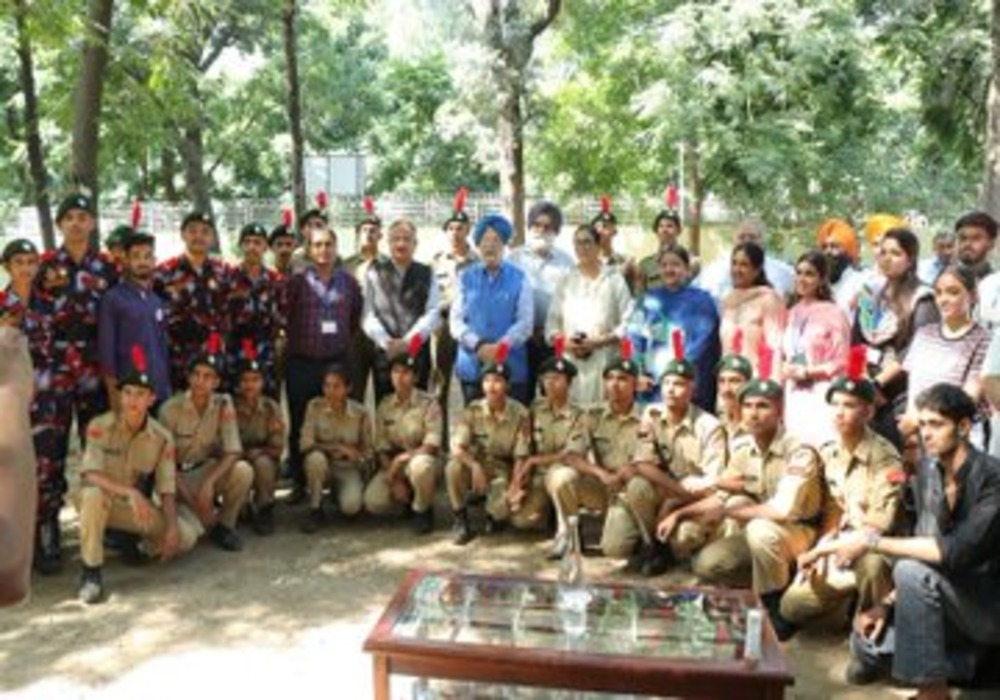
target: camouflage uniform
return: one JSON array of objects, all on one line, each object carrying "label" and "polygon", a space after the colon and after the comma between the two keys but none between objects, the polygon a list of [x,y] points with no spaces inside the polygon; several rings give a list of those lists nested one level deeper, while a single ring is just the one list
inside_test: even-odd
[{"label": "camouflage uniform", "polygon": [[[229,308],[230,271],[225,262],[209,257],[200,270],[195,270],[186,254],[169,259],[158,266],[155,289],[165,301],[167,309],[167,331],[170,349],[171,383],[173,391],[182,391],[187,385],[187,375],[190,361],[204,350],[209,334],[215,332],[226,338],[230,327]],[[224,371],[220,376],[225,384],[227,378]]]},{"label": "camouflage uniform", "polygon": [[248,339],[253,343],[265,382],[265,393],[272,398],[277,398],[276,363],[276,343],[284,325],[282,296],[284,287],[280,274],[263,267],[258,277],[253,279],[243,265],[231,271],[230,276],[228,313],[230,333],[227,345],[228,367],[233,370],[232,385],[236,385],[238,381],[235,371],[242,356],[244,339]]}]

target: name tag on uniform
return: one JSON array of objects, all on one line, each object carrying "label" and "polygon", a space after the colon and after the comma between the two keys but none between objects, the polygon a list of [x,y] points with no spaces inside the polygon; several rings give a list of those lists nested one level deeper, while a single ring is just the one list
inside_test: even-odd
[{"label": "name tag on uniform", "polygon": [[337,331],[337,322],[333,320],[322,320],[321,323],[321,330],[322,334],[335,334]]},{"label": "name tag on uniform", "polygon": [[155,317],[157,322],[162,322],[164,318],[164,313],[162,308],[156,310]]}]

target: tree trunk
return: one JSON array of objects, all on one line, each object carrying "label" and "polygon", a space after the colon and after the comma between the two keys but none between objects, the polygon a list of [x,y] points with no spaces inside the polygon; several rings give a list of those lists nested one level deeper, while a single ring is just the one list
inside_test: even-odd
[{"label": "tree trunk", "polygon": [[992,71],[987,100],[987,128],[985,150],[985,169],[981,200],[982,208],[996,218],[1000,218],[1000,0],[993,0],[991,29],[992,43]]},{"label": "tree trunk", "polygon": [[204,148],[202,127],[198,126],[185,128],[179,147],[180,152],[184,165],[185,175],[188,191],[188,197],[196,210],[212,215],[211,193],[204,165]]},{"label": "tree trunk", "polygon": [[525,202],[523,156],[523,121],[521,99],[517,88],[513,87],[501,97],[501,106],[498,117],[498,129],[501,151],[500,176],[501,194],[505,202],[509,203],[510,211],[515,230],[512,245],[519,245],[524,242],[525,230]]},{"label": "tree trunk", "polygon": [[56,247],[53,223],[48,191],[48,179],[39,129],[38,100],[34,74],[33,55],[27,23],[28,8],[25,0],[16,0],[15,15],[17,34],[17,51],[19,62],[21,88],[24,98],[24,136],[29,164],[29,171],[34,204],[37,210],[43,244],[46,250],[52,250]]},{"label": "tree trunk", "polygon": [[180,198],[174,181],[176,173],[176,152],[171,148],[167,147],[162,149],[160,160],[160,182],[163,189],[163,196],[165,200],[171,203],[176,203]]},{"label": "tree trunk", "polygon": [[684,144],[684,163],[685,173],[684,177],[687,190],[685,201],[687,208],[686,216],[688,229],[690,234],[691,252],[694,256],[699,256],[701,252],[701,235],[702,213],[706,193],[700,166],[700,157],[697,140],[686,140]]},{"label": "tree trunk", "polygon": [[292,171],[291,175],[296,221],[306,210],[306,199],[304,165],[304,140],[302,128],[300,85],[298,72],[296,26],[297,0],[285,0],[283,10],[284,46],[286,61],[286,81],[288,120],[292,145],[291,160]]},{"label": "tree trunk", "polygon": [[113,12],[114,0],[90,0],[88,10],[87,33],[83,50],[81,73],[74,100],[75,117],[72,142],[72,175],[75,183],[89,189],[95,208],[99,197],[98,180],[99,133],[105,69],[108,61],[108,40]]}]

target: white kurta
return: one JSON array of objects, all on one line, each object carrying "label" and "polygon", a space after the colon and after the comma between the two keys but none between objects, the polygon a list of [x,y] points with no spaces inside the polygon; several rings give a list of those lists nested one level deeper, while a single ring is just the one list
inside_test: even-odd
[{"label": "white kurta", "polygon": [[[576,267],[557,284],[545,325],[545,336],[549,343],[559,334],[569,338],[579,333],[584,333],[591,338],[603,336],[612,333],[620,338],[624,332],[624,323],[630,313],[632,300],[628,287],[622,275],[616,270],[604,268],[593,278],[586,277]],[[603,347],[595,351],[588,358],[566,357],[580,370],[571,387],[571,400],[580,405],[597,403],[603,400],[603,370],[607,362],[619,352],[617,344]]]}]

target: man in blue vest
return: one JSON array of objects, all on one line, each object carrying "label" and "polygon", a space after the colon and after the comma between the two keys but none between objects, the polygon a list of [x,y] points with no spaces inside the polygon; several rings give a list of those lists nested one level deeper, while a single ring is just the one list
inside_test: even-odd
[{"label": "man in blue vest", "polygon": [[510,349],[508,362],[510,370],[509,395],[524,404],[530,403],[530,390],[526,342],[530,338],[534,325],[534,307],[531,283],[522,270],[504,259],[505,248],[513,233],[512,223],[500,214],[488,214],[479,219],[472,234],[481,259],[461,272],[456,298],[450,312],[450,327],[459,344],[456,373],[461,383],[465,404],[483,396],[479,379],[482,366],[494,362],[498,346],[503,340]]}]

